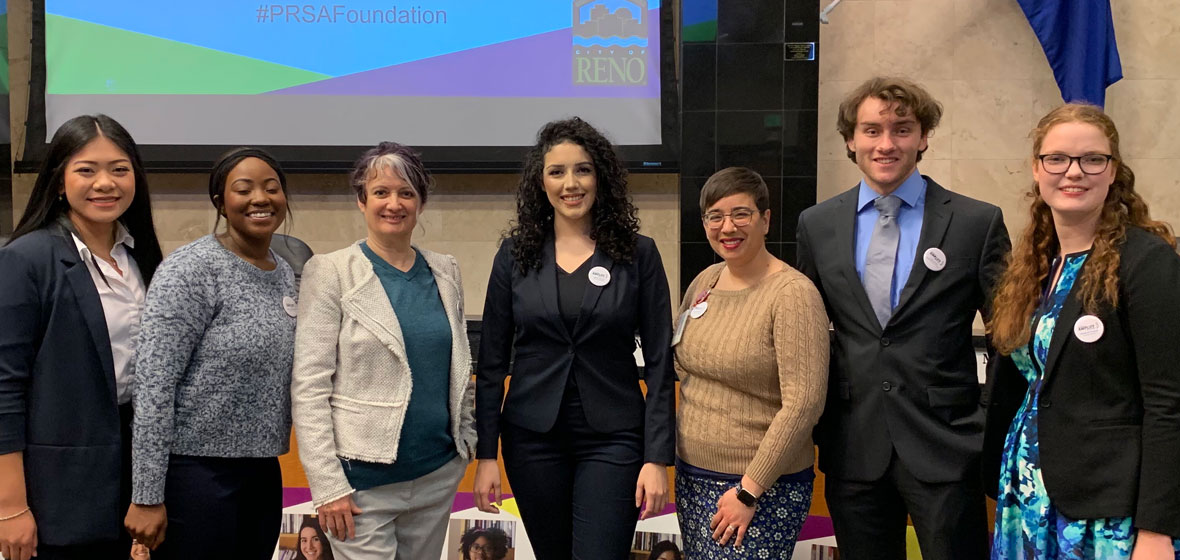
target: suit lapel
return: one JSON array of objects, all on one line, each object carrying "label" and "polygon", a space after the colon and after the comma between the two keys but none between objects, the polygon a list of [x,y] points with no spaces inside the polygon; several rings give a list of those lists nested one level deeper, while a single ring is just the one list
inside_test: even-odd
[{"label": "suit lapel", "polygon": [[855,245],[853,233],[856,227],[857,217],[857,206],[859,186],[843,194],[836,209],[836,225],[833,229],[836,246],[835,255],[839,263],[840,269],[845,276],[854,298],[864,314],[867,323],[877,329],[881,328],[855,267]]},{"label": "suit lapel", "polygon": [[898,305],[894,312],[894,316],[900,314],[907,303],[926,277],[928,270],[922,257],[928,248],[937,247],[942,243],[949,224],[952,212],[949,207],[950,198],[945,190],[931,179],[926,178],[927,184],[923,221],[918,243],[910,273],[905,285],[899,297]]},{"label": "suit lapel", "polygon": [[110,339],[101,300],[88,267],[82,262],[72,239],[67,231],[63,246],[58,246],[62,251],[61,261],[66,269],[65,275],[73,292],[101,363],[108,389],[108,393],[112,401],[117,401],[117,393]]},{"label": "suit lapel", "polygon": [[[388,348],[400,359],[405,360],[406,352],[400,324],[388,296],[375,273],[367,257],[361,254],[362,264],[368,266],[368,270],[363,279],[357,286],[343,296],[342,309],[346,314],[353,318]],[[358,246],[356,252],[361,253]]]},{"label": "suit lapel", "polygon": [[[1078,285],[1075,281],[1075,286],[1071,287],[1071,291],[1057,316],[1046,359],[1043,375],[1042,387],[1046,386],[1054,370],[1063,348],[1069,340],[1072,333],[1074,324],[1082,313],[1081,303],[1072,289]],[[1082,270],[1078,270],[1076,278],[1080,279]]]},{"label": "suit lapel", "polygon": [[457,304],[460,300],[460,288],[450,273],[451,263],[443,257],[433,252],[420,250],[434,278],[446,314],[453,330],[461,325],[465,330],[465,317],[459,316],[459,309]]},{"label": "suit lapel", "polygon": [[[601,286],[596,285],[592,282],[587,282],[577,322],[576,322],[573,335],[577,335],[588,320],[604,290],[620,279],[612,277],[605,285]],[[591,256],[588,271],[601,266],[613,274],[614,261],[597,247]]]}]

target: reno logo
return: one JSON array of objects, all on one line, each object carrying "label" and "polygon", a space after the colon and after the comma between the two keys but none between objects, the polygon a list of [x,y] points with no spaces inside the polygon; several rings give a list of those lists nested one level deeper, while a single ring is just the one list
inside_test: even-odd
[{"label": "reno logo", "polygon": [[573,56],[573,84],[578,85],[622,85],[627,86],[646,85],[648,77],[647,60],[649,16],[646,0],[573,0],[572,46]]}]

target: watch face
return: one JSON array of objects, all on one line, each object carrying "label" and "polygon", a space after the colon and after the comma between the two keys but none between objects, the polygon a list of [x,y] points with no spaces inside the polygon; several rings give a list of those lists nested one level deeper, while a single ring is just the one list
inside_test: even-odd
[{"label": "watch face", "polygon": [[737,498],[745,505],[749,507],[754,507],[756,504],[757,498],[755,497],[745,489],[738,487]]}]

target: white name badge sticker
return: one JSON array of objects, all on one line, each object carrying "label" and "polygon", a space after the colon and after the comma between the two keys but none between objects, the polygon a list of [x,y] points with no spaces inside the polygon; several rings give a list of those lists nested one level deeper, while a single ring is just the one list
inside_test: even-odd
[{"label": "white name badge sticker", "polygon": [[284,296],[282,301],[283,307],[286,313],[291,317],[296,317],[297,315],[298,307],[296,301],[292,297],[288,296]]},{"label": "white name badge sticker", "polygon": [[689,311],[689,315],[694,319],[699,318],[704,315],[708,308],[708,301],[702,301],[692,307]]},{"label": "white name badge sticker", "polygon": [[927,249],[923,255],[923,261],[926,267],[932,271],[940,271],[945,268],[947,261],[946,256],[942,250],[936,247]]},{"label": "white name badge sticker", "polygon": [[1104,333],[1104,324],[1099,318],[1093,315],[1085,315],[1078,318],[1074,325],[1073,330],[1075,335],[1081,342],[1092,343],[1100,339]]},{"label": "white name badge sticker", "polygon": [[686,310],[685,312],[681,313],[677,320],[676,326],[674,332],[671,342],[671,346],[675,347],[681,340],[688,321],[690,311]]},{"label": "white name badge sticker", "polygon": [[588,272],[589,281],[596,286],[601,287],[607,285],[610,281],[610,272],[605,267],[599,266],[595,266]]}]

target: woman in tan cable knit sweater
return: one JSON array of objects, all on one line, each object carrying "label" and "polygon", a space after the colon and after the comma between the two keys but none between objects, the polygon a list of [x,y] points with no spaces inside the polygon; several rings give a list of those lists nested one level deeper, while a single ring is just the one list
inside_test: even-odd
[{"label": "woman in tan cable knit sweater", "polygon": [[806,277],[767,251],[765,240],[770,225],[769,196],[766,184],[756,172],[745,168],[727,168],[711,176],[700,193],[703,224],[712,248],[724,261],[702,271],[690,286],[681,305],[674,342],[676,370],[682,382],[678,424],[676,502],[688,558],[789,558],[811,502],[814,454],[811,432],[823,408],[829,352],[828,321],[819,293]]}]

